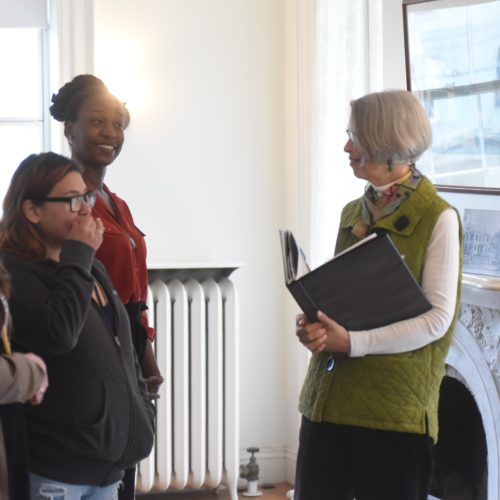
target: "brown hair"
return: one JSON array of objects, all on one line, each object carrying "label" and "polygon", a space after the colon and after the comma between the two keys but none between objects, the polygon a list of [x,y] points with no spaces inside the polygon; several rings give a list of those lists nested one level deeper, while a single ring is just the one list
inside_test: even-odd
[{"label": "brown hair", "polygon": [[[8,299],[10,292],[10,278],[2,262],[0,260],[0,296],[4,299],[0,300],[0,329],[3,327],[5,319],[5,315],[8,314],[8,310],[5,306],[4,300]],[[10,319],[8,317],[8,322]]]},{"label": "brown hair", "polygon": [[[3,296],[8,297],[10,292],[10,278],[1,260],[0,261],[0,294],[5,295]],[[0,325],[1,323],[1,317],[0,319]]]},{"label": "brown hair", "polygon": [[23,213],[23,201],[28,200],[38,203],[48,196],[53,187],[70,172],[74,171],[82,173],[82,168],[68,158],[51,152],[30,155],[20,163],[12,178],[3,203],[3,216],[0,222],[0,251],[14,254],[29,260],[44,260],[46,251],[45,245],[35,225],[30,222]]}]

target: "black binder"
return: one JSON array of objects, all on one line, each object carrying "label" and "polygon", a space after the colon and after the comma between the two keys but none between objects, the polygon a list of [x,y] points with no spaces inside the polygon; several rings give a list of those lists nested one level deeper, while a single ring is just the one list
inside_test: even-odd
[{"label": "black binder", "polygon": [[293,236],[290,231],[280,231],[282,246],[286,285],[300,307],[310,322],[317,321],[316,312],[320,310],[349,330],[365,330],[383,326],[420,315],[432,308],[414,277],[388,235],[373,235],[337,255],[330,261],[296,279],[290,279],[295,275],[302,252],[297,246]]}]

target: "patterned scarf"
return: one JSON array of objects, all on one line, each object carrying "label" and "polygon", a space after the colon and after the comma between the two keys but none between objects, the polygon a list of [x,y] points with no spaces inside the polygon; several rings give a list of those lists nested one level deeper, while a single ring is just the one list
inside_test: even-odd
[{"label": "patterned scarf", "polygon": [[407,200],[416,189],[422,177],[421,173],[413,166],[411,166],[411,171],[407,174],[382,190],[376,188],[370,184],[367,185],[363,199],[361,218],[352,229],[352,233],[359,238],[365,237],[373,224],[380,219],[393,213]]}]

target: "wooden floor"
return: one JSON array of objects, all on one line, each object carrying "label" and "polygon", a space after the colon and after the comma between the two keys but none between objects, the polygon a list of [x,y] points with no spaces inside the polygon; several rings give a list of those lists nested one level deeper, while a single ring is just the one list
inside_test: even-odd
[{"label": "wooden floor", "polygon": [[[230,496],[227,490],[221,488],[219,492],[213,492],[209,491],[201,492],[178,492],[142,495],[137,495],[137,500],[229,500]],[[286,500],[286,493],[292,488],[287,482],[274,485],[263,485],[259,486],[259,489],[263,494],[257,497],[247,497],[242,495],[240,491],[238,497],[241,500],[248,500],[252,498],[266,500]]]}]

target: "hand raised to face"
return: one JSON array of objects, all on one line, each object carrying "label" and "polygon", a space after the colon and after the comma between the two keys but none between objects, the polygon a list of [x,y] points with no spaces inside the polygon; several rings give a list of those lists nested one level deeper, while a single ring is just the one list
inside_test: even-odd
[{"label": "hand raised to face", "polygon": [[78,216],[73,222],[66,239],[76,240],[86,244],[96,250],[99,248],[103,240],[104,226],[100,218],[94,219],[91,214]]}]

